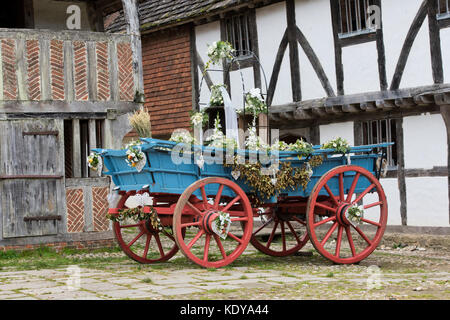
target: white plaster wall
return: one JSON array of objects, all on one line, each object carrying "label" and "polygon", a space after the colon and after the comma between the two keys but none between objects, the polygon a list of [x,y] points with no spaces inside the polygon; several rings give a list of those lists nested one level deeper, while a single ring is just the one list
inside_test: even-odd
[{"label": "white plaster wall", "polygon": [[445,124],[441,114],[424,114],[417,116],[405,117],[403,120],[405,168],[420,168],[429,169],[435,166],[447,166],[447,137]]},{"label": "white plaster wall", "polygon": [[[254,79],[253,68],[246,68],[239,71],[230,72],[231,96],[232,101],[235,108],[239,108],[243,106],[243,94],[244,94],[243,90],[247,92],[254,87]],[[244,84],[244,87],[241,85]]]},{"label": "white plaster wall", "polygon": [[[406,36],[423,0],[409,0],[405,1],[393,0],[382,0],[383,29],[385,48],[388,84],[392,81],[395,70]],[[433,84],[429,40],[428,21],[426,18],[412,46],[405,69],[400,87],[405,88]],[[407,2],[407,5],[400,5],[400,3]]]},{"label": "white plaster wall", "polygon": [[[220,41],[220,22],[216,21],[211,23],[206,24],[195,27],[196,41],[196,47],[198,52],[202,59],[205,64],[209,59],[207,55],[207,50],[209,45],[216,41]],[[209,102],[210,92],[204,79],[202,80],[202,72],[204,71],[199,69],[199,83],[201,83],[200,92],[200,103],[205,103]],[[223,74],[220,72],[216,72],[210,71],[209,75],[211,79],[214,84],[223,84]],[[216,66],[212,65],[209,69],[220,69],[222,66]],[[204,108],[205,104],[200,107]]]},{"label": "white plaster wall", "polygon": [[[257,26],[260,61],[266,75],[268,84],[269,84],[278,49],[284,33],[287,27],[286,16],[286,11],[284,2],[260,8],[256,10],[256,20]],[[292,102],[292,93],[289,56],[289,48],[287,48],[283,59],[272,104],[275,105]]]},{"label": "white plaster wall", "polygon": [[337,123],[325,125],[320,125],[320,143],[322,144],[328,141],[337,137],[341,137],[346,139],[350,145],[354,145],[354,133],[353,122],[345,122],[341,123]]},{"label": "white plaster wall", "polygon": [[67,30],[66,21],[69,16],[66,12],[68,6],[74,4],[79,6],[81,10],[81,30],[91,30],[89,23],[87,11],[85,3],[78,1],[64,1],[42,0],[33,0],[34,16],[35,29],[63,30]]},{"label": "white plaster wall", "polygon": [[[299,28],[305,36],[318,58],[331,85],[336,93],[336,80],[334,58],[334,44],[330,4],[330,0],[296,0],[296,21]],[[299,44],[300,67],[302,96],[304,100],[324,97],[326,94],[320,81],[309,60]]]},{"label": "white plaster wall", "polygon": [[444,83],[449,83],[450,81],[450,28],[443,28],[445,29],[441,29],[441,47],[443,60],[444,78]]},{"label": "white plaster wall", "polygon": [[[388,218],[387,225],[401,225],[400,204],[400,198],[398,186],[398,179],[381,179],[380,181],[386,196],[387,201],[388,205]],[[369,209],[365,210],[365,216],[369,219],[373,219],[374,222],[379,220],[380,207],[374,207]],[[378,194],[369,194],[364,197],[363,204],[365,205],[373,203],[379,201]]]},{"label": "white plaster wall", "polygon": [[448,177],[421,177],[419,178],[406,178],[407,202],[407,224],[413,226],[449,226],[449,213],[448,190]]},{"label": "white plaster wall", "polygon": [[380,85],[378,67],[378,58],[376,46],[376,41],[347,47],[342,49],[342,59],[344,74],[344,88],[345,94],[353,94],[365,92],[378,91],[380,90]]}]

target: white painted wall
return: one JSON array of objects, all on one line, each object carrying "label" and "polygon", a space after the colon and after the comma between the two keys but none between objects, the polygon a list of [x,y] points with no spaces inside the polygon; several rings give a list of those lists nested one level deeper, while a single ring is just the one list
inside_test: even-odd
[{"label": "white painted wall", "polygon": [[413,226],[449,226],[449,212],[448,189],[448,177],[421,177],[419,178],[406,178],[407,202],[407,215],[408,219],[407,224]]},{"label": "white painted wall", "polygon": [[447,137],[445,124],[441,114],[422,114],[424,115],[407,117],[403,118],[404,140],[405,169],[418,168],[430,169],[436,166],[447,166]]},{"label": "white painted wall", "polygon": [[247,92],[254,87],[254,79],[253,68],[246,68],[239,71],[230,72],[231,94],[232,101],[235,107],[235,108],[239,108],[243,107],[243,99],[244,89],[246,93]]},{"label": "white painted wall", "polygon": [[444,79],[444,83],[449,83],[450,81],[450,58],[449,60],[450,54],[450,28],[443,28],[445,29],[441,29],[441,46],[443,61]]},{"label": "white painted wall", "polygon": [[[383,29],[386,59],[387,78],[389,85],[392,80],[400,53],[408,32],[416,14],[423,1],[419,0],[397,1],[399,0],[382,0]],[[429,40],[428,20],[425,19],[412,47],[400,86],[400,88],[405,88],[433,84]]]},{"label": "white painted wall", "polygon": [[353,122],[345,122],[343,123],[337,123],[325,125],[320,125],[320,143],[322,144],[337,137],[341,137],[347,140],[350,145],[354,145],[354,131]]},{"label": "white painted wall", "polygon": [[[202,59],[205,64],[209,59],[207,55],[207,50],[209,45],[216,41],[220,41],[220,22],[217,21],[195,27],[196,39],[196,47],[198,52]],[[203,70],[199,70],[199,83],[201,83],[200,92],[200,103],[208,103],[210,95],[210,92],[208,88],[204,79],[202,80],[202,74]],[[221,72],[213,72],[208,72],[211,79],[214,84],[223,84],[223,76]],[[210,69],[220,69],[222,66],[211,66]],[[201,108],[205,107],[203,104]]]},{"label": "white painted wall", "polygon": [[[296,19],[297,25],[305,36],[313,50],[314,50],[323,68],[334,91],[337,92],[334,58],[334,44],[330,4],[330,0],[296,0]],[[303,100],[325,97],[326,93],[309,60],[299,44],[300,69],[302,96]]]},{"label": "white painted wall", "polygon": [[[285,2],[280,3],[264,7],[256,10],[256,17],[259,51],[261,64],[266,74],[268,83],[269,83],[276,57],[277,52],[284,33],[287,27]],[[273,100],[273,105],[282,104],[292,102],[292,93],[289,56],[289,48],[287,48],[283,59]]]}]

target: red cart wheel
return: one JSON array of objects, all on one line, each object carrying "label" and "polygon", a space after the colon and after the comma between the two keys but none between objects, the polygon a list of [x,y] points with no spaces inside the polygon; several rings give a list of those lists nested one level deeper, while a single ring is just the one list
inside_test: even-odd
[{"label": "red cart wheel", "polygon": [[[367,257],[376,249],[385,231],[387,220],[387,200],[380,182],[368,171],[362,167],[351,165],[347,165],[334,168],[321,177],[314,187],[308,201],[307,208],[307,228],[309,236],[313,245],[322,256],[336,263],[343,264],[350,264],[359,262]],[[358,223],[352,222],[348,218],[348,208],[362,204],[364,211],[364,216]],[[338,194],[332,194],[330,186],[340,189]],[[350,188],[346,189],[347,184]]]},{"label": "red cart wheel", "polygon": [[[181,195],[175,209],[173,220],[176,241],[182,253],[193,262],[201,266],[209,268],[217,268],[228,265],[238,258],[247,247],[252,233],[253,223],[253,214],[250,202],[247,196],[237,184],[224,178],[205,178],[190,185]],[[229,213],[231,221],[231,227],[225,240],[218,236],[213,230],[213,224],[220,212]],[[236,226],[240,230],[242,222],[242,235],[233,234]],[[191,226],[183,236],[182,230]],[[233,196],[221,196],[227,194]]]},{"label": "red cart wheel", "polygon": [[[260,215],[263,221],[262,225],[255,230],[250,241],[253,246],[260,251],[268,255],[282,257],[291,255],[302,249],[309,239],[306,229],[306,222],[305,215],[299,215],[291,213],[280,212],[281,207],[277,210],[271,207],[261,209],[265,210]],[[261,232],[263,229],[270,230],[270,234],[261,236]],[[279,235],[280,237],[277,241],[276,237]]]},{"label": "red cart wheel", "polygon": [[[118,222],[113,222],[113,228],[117,242],[120,247],[128,257],[140,263],[146,264],[167,261],[177,253],[178,249],[171,230],[160,231],[152,227],[150,221],[137,221],[128,219]],[[120,199],[117,207],[120,209],[126,208],[125,203],[127,199],[135,193],[133,192],[129,192]]]}]

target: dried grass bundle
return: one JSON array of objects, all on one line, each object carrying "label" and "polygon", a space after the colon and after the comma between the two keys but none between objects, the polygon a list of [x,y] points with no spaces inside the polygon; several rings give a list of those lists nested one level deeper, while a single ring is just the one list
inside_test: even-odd
[{"label": "dried grass bundle", "polygon": [[151,137],[151,129],[150,116],[148,112],[142,107],[137,111],[136,111],[128,117],[129,119],[130,124],[135,130],[141,139],[142,138],[146,138]]}]

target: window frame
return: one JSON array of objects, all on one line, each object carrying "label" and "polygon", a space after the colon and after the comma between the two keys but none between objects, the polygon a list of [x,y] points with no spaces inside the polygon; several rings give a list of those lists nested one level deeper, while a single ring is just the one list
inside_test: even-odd
[{"label": "window frame", "polygon": [[[436,18],[438,22],[440,28],[445,28],[450,27],[450,0],[436,0],[437,2],[437,11]],[[441,13],[441,1],[445,1],[446,7],[446,11],[445,13]]]},{"label": "window frame", "polygon": [[[223,14],[220,20],[221,36],[221,41],[229,41],[234,47],[234,43],[228,40],[227,33],[228,35],[227,21],[235,17],[244,15],[247,19],[247,27],[248,39],[247,43],[251,52],[257,56],[259,55],[258,48],[256,18],[255,10],[248,8],[244,8],[237,11],[230,12]],[[238,56],[233,62],[228,71],[233,71],[244,68],[253,67],[254,63],[254,58],[252,54],[248,54],[246,55]]]}]

